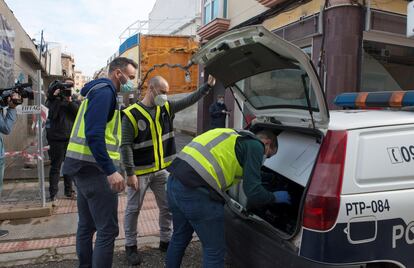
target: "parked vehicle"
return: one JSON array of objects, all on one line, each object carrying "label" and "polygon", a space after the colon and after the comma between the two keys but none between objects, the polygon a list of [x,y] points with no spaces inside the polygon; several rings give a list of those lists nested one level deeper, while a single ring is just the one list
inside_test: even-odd
[{"label": "parked vehicle", "polygon": [[[191,59],[194,63],[204,65],[205,72],[211,74],[232,90],[256,118],[251,126],[251,130],[266,129],[274,131],[278,136],[279,149],[277,154],[265,162],[263,169],[269,190],[273,187],[287,189],[292,197],[292,205],[270,205],[263,208],[250,210],[241,184],[227,191],[232,200],[227,203],[225,220],[227,248],[235,267],[414,267],[414,212],[410,205],[414,203],[414,113],[400,109],[372,110],[365,109],[329,111],[319,79],[311,60],[301,49],[283,40],[261,26],[252,26],[228,32],[209,42]],[[373,105],[388,102],[384,96],[388,94],[394,106],[413,105],[414,95],[410,92],[393,93],[345,95],[337,99],[338,104],[348,103],[343,107],[352,108],[350,104],[362,106],[370,100]]]}]

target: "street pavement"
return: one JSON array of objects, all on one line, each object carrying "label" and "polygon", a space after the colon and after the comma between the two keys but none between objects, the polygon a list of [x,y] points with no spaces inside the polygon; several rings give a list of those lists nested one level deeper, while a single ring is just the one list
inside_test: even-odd
[{"label": "street pavement", "polygon": [[[0,223],[0,229],[10,230],[10,235],[0,239],[0,267],[11,267],[17,265],[25,265],[23,267],[76,267],[75,238],[77,223],[77,213],[76,200],[63,198],[63,183],[60,181],[57,207],[53,208],[52,215],[48,217],[13,220],[6,220]],[[18,169],[20,164],[18,162],[15,167],[8,171],[13,176],[13,169],[19,174],[23,174],[24,180],[11,176],[11,180],[6,180],[1,199],[0,212],[19,208],[40,206],[40,190],[38,182],[26,179],[32,176],[25,173],[37,174],[36,171]],[[156,250],[150,250],[157,247],[159,242],[158,211],[153,193],[149,190],[145,197],[138,224],[139,236],[138,242],[140,247],[145,248],[144,260],[148,259],[149,266],[145,264],[140,267],[162,267],[164,257]],[[119,267],[126,267],[123,262],[124,234],[124,213],[126,205],[126,194],[122,193],[119,197],[118,217],[119,221],[119,235],[116,240],[116,256],[115,261]],[[176,133],[177,150],[181,150],[192,138],[188,134]],[[45,263],[45,266],[34,266],[32,265]],[[192,248],[200,248],[196,243]],[[200,266],[193,263],[190,267]],[[46,183],[46,194],[48,187]],[[197,259],[202,259],[198,255]],[[73,260],[67,262],[63,260]]]},{"label": "street pavement", "polygon": [[[141,252],[143,259],[143,263],[139,267],[151,268],[155,268],[164,267],[165,253],[161,252],[157,249],[152,248],[148,247],[143,247],[145,248],[141,248]],[[202,255],[201,244],[198,242],[194,242],[189,245],[186,251],[181,267],[185,268],[189,268],[202,267]],[[30,264],[30,267],[31,268],[70,268],[77,267],[78,263],[77,260],[65,260],[57,262],[47,262],[40,264]],[[125,255],[123,251],[116,251],[114,255],[113,264],[113,268],[119,268],[130,267],[127,263],[125,259]],[[25,268],[29,267],[28,265],[24,265],[20,266],[16,266],[13,268]],[[224,266],[227,268],[232,267],[229,265]]]}]

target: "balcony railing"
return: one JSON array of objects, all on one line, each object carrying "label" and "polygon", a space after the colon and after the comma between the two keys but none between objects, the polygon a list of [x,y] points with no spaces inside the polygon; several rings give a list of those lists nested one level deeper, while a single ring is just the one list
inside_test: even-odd
[{"label": "balcony railing", "polygon": [[211,21],[207,24],[201,27],[197,32],[201,39],[205,40],[209,40],[225,32],[229,29],[230,24],[230,20],[229,19],[219,18],[215,18],[215,19]]}]

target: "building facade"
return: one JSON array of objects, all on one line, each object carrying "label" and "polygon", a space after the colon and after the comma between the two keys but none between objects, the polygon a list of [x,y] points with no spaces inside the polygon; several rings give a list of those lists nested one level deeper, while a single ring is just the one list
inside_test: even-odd
[{"label": "building facade", "polygon": [[82,71],[75,71],[74,80],[74,89],[76,93],[80,92],[80,91],[84,86],[87,83],[92,80],[92,78],[88,76],[83,75]]},{"label": "building facade", "polygon": [[177,0],[173,1],[169,0],[157,0],[154,5],[152,10],[149,15],[148,28],[148,34],[180,35],[196,36],[197,32],[197,28],[201,26],[201,10],[199,1],[189,0]]},{"label": "building facade", "polygon": [[[16,81],[23,83],[31,82],[35,90],[39,84],[45,84],[44,80],[50,76],[50,71],[51,67],[49,63],[52,55],[45,49],[40,53],[39,48],[25,31],[10,9],[4,1],[0,0],[0,10],[1,30],[0,38],[2,43],[0,57],[0,88],[6,88],[14,85]],[[33,117],[29,115],[19,115],[12,133],[18,133],[18,135],[5,135],[4,140],[6,151],[20,151],[26,148],[31,141],[35,138],[35,133],[32,127]],[[33,100],[24,99],[24,105],[33,105]],[[37,78],[37,70],[41,70],[41,82]]]},{"label": "building facade", "polygon": [[65,53],[62,53],[61,56],[62,72],[62,76],[67,77],[74,79],[75,77],[75,60],[73,55]]},{"label": "building facade", "polygon": [[[202,0],[203,13],[203,25],[198,31],[202,44],[229,30],[249,25],[262,24],[269,30],[303,49],[310,57],[319,74],[329,107],[334,110],[333,100],[338,93],[346,92],[393,90],[408,90],[414,87],[413,75],[408,75],[414,71],[414,40],[406,37],[406,19],[408,1],[400,0],[387,1],[373,0],[360,1],[354,0],[318,0],[300,1],[278,0]],[[199,104],[199,114],[203,116],[198,121],[198,132],[202,132],[208,129],[208,106],[214,101],[214,95]],[[242,126],[240,113],[236,112],[230,117],[230,126],[238,127]],[[234,101],[227,91],[226,96],[226,103],[234,109]],[[208,75],[201,73],[203,80]],[[215,92],[225,91],[222,87]]]}]

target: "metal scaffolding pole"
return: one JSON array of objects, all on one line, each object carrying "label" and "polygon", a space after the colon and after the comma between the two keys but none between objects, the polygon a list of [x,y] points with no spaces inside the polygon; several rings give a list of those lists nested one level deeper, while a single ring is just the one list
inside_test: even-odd
[{"label": "metal scaffolding pole", "polygon": [[[42,207],[46,207],[45,188],[44,166],[43,147],[43,134],[41,113],[42,97],[42,85],[41,70],[37,70],[37,91],[35,104],[39,106],[41,112],[37,114],[37,132],[36,130],[37,136],[37,159],[38,175],[40,188],[40,192]],[[43,30],[41,36],[41,40],[39,50],[39,61],[41,67],[41,60],[43,41]]]}]

